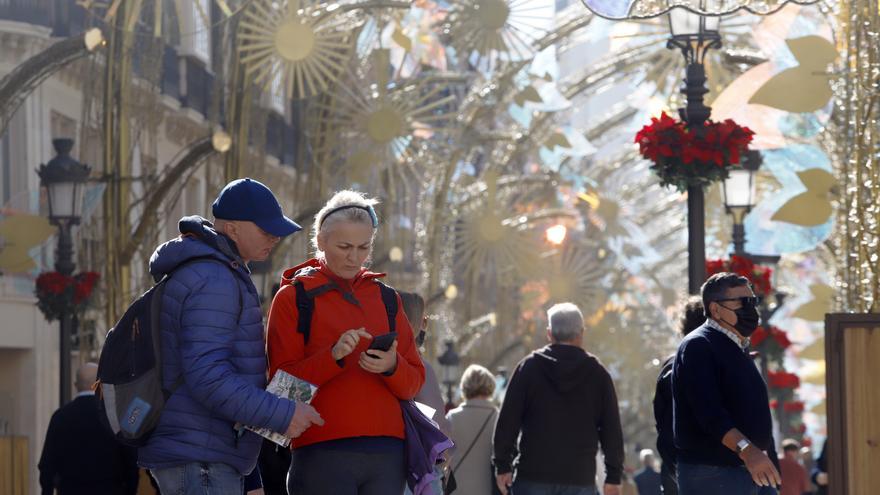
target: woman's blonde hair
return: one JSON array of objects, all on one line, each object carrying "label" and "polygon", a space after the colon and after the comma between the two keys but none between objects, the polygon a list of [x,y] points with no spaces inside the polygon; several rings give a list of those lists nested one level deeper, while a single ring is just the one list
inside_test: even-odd
[{"label": "woman's blonde hair", "polygon": [[[312,246],[316,253],[316,257],[323,258],[323,253],[318,246],[318,236],[331,230],[334,225],[343,221],[366,224],[372,226],[375,237],[377,219],[370,212],[379,203],[378,199],[368,197],[361,192],[350,190],[342,190],[332,196],[316,215],[313,223],[311,240]],[[353,208],[341,209],[348,206]]]},{"label": "woman's blonde hair", "polygon": [[491,397],[494,393],[496,385],[495,377],[489,370],[482,366],[478,365],[470,365],[463,374],[461,380],[460,385],[462,396],[466,399],[471,399],[479,397]]}]

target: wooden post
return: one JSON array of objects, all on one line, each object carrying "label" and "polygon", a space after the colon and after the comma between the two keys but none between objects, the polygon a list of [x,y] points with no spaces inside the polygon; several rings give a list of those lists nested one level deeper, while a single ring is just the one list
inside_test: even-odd
[{"label": "wooden post", "polygon": [[876,384],[880,373],[880,315],[876,313],[861,314],[828,314],[825,319],[826,337],[826,376],[828,415],[828,441],[826,454],[829,478],[829,495],[859,495],[875,492],[880,483],[880,387]]}]

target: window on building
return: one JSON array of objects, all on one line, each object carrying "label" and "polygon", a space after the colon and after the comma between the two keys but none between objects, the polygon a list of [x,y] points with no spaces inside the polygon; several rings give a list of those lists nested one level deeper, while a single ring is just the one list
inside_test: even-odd
[{"label": "window on building", "polygon": [[210,67],[211,60],[211,0],[190,0],[186,2],[177,2],[181,19],[180,25],[181,33],[181,42],[180,51],[181,55],[188,55],[197,57]]},{"label": "window on building", "polygon": [[268,88],[269,92],[269,107],[283,116],[285,112],[285,89],[284,80],[282,76],[282,68],[280,64],[276,62],[271,76],[271,81]]}]

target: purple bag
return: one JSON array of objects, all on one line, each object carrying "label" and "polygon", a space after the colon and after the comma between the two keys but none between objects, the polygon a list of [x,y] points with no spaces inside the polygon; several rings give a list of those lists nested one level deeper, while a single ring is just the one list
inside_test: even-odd
[{"label": "purple bag", "polygon": [[400,402],[403,415],[405,430],[405,455],[407,463],[407,484],[414,495],[429,495],[431,491],[431,484],[437,477],[434,471],[434,466],[442,462],[442,454],[447,450],[453,447],[453,442],[441,431],[436,423],[421,412],[412,400]]}]

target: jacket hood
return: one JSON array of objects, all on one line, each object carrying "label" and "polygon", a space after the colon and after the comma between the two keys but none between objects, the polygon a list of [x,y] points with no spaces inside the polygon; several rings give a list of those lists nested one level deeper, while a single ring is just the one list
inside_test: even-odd
[{"label": "jacket hood", "polygon": [[238,253],[236,246],[232,240],[214,230],[212,223],[199,216],[182,217],[178,224],[179,231],[181,235],[158,246],[151,256],[149,267],[151,274],[156,282],[183,263],[195,258],[214,258],[223,262],[228,263],[242,275],[248,275],[249,271],[246,265]]},{"label": "jacket hood", "polygon": [[351,291],[365,283],[380,278],[385,277],[386,273],[376,273],[364,268],[351,280],[342,279],[332,272],[323,261],[314,258],[284,271],[280,283],[281,287],[293,284],[295,280],[301,280],[307,290],[329,283],[335,283],[340,289]]},{"label": "jacket hood", "polygon": [[553,385],[559,392],[568,393],[593,375],[604,369],[597,358],[578,347],[571,345],[551,344],[534,352],[534,361]]}]

